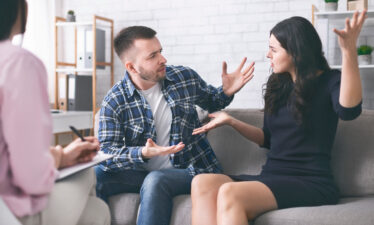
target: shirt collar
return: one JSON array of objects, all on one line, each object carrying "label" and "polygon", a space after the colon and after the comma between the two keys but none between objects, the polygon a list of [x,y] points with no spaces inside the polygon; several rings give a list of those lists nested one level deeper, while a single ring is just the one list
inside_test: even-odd
[{"label": "shirt collar", "polygon": [[166,75],[165,76],[166,80],[171,81],[173,81],[173,76],[174,72],[173,74],[173,69],[167,66],[166,69]]},{"label": "shirt collar", "polygon": [[132,97],[135,91],[136,90],[137,90],[131,80],[129,75],[127,71],[125,69],[125,75],[123,81],[123,87],[125,91],[126,94],[130,97]]}]

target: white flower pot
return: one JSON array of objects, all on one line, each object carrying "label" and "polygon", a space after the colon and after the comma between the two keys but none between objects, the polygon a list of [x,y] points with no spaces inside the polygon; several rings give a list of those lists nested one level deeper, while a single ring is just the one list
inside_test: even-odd
[{"label": "white flower pot", "polygon": [[371,64],[371,55],[359,55],[358,58],[359,65],[367,65]]},{"label": "white flower pot", "polygon": [[337,11],[338,5],[337,3],[333,2],[328,2],[330,3],[325,3],[325,11]]},{"label": "white flower pot", "polygon": [[75,20],[75,15],[67,14],[66,21],[69,22],[75,22],[76,18]]}]

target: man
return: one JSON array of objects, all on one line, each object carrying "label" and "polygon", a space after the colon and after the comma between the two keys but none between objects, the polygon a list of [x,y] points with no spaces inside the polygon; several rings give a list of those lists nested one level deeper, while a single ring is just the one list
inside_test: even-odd
[{"label": "man", "polygon": [[98,180],[97,191],[98,195],[107,201],[109,196],[125,192],[140,192],[141,202],[137,224],[169,224],[172,208],[172,198],[177,195],[190,193],[190,187],[193,176],[200,173],[218,173],[222,171],[217,159],[208,142],[205,135],[192,135],[193,128],[200,127],[195,105],[211,112],[223,109],[232,101],[234,94],[238,91],[253,77],[254,62],[242,72],[246,57],[234,73],[226,74],[227,65],[223,62],[222,87],[216,88],[207,85],[196,72],[189,68],[178,66],[166,66],[166,60],[161,53],[162,48],[155,31],[147,27],[139,26],[133,26],[122,30],[115,38],[114,43],[116,52],[126,69],[125,75],[123,80],[115,84],[104,99],[100,113],[99,136],[102,151],[116,155],[113,159],[101,164],[96,170]]}]

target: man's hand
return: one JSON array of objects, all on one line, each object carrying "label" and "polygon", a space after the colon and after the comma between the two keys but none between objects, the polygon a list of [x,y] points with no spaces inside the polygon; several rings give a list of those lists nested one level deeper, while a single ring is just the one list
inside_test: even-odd
[{"label": "man's hand", "polygon": [[253,78],[254,66],[254,62],[252,62],[242,73],[242,69],[247,59],[246,56],[242,61],[238,68],[233,72],[228,74],[227,71],[227,66],[226,62],[223,62],[222,75],[223,92],[228,96],[231,96],[237,92],[248,82]]},{"label": "man's hand", "polygon": [[[99,141],[94,137],[85,137],[86,142],[85,140],[84,142],[79,138],[76,139],[63,149],[61,149],[62,153],[61,158],[61,162],[59,168],[67,167],[72,166],[79,163],[88,162],[92,160],[95,155],[96,155],[100,148],[99,145]],[[61,148],[61,146],[56,146],[56,150],[57,149]]]},{"label": "man's hand", "polygon": [[149,138],[147,141],[146,146],[142,148],[142,155],[144,158],[148,158],[148,159],[156,156],[163,155],[173,154],[182,150],[185,146],[182,142],[181,142],[176,145],[166,147],[160,146],[157,145],[153,140]]}]

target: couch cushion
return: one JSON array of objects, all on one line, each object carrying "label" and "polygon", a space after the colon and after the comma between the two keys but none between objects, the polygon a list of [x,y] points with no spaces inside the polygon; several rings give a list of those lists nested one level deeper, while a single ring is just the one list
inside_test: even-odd
[{"label": "couch cushion", "polygon": [[[131,193],[125,193],[112,196],[109,200],[109,205],[111,213],[113,225],[135,225],[137,217],[138,209],[140,201],[140,195]],[[173,200],[173,208],[171,220],[170,225],[191,225],[191,200],[190,195],[178,195]]]},{"label": "couch cushion", "polygon": [[180,196],[176,196],[173,200],[173,210],[170,225],[190,225],[191,223],[191,207],[192,209],[190,195],[178,195]]},{"label": "couch cushion", "polygon": [[[225,174],[230,174],[234,175],[239,174],[259,174],[263,165],[266,160],[266,154],[268,150],[260,148],[258,145],[248,140],[242,136],[232,128],[228,126],[223,126],[208,132],[208,139],[215,153],[223,168]],[[263,114],[260,110],[244,109],[231,109],[226,111],[235,118],[258,127],[262,128],[263,120]]]},{"label": "couch cushion", "polygon": [[352,121],[339,121],[339,123],[334,145],[332,152],[332,168],[336,183],[340,189],[342,196],[353,196],[374,195],[374,110],[364,110],[360,117]]},{"label": "couch cushion", "polygon": [[365,225],[374,224],[374,216],[373,212],[374,204],[374,195],[369,197],[361,198],[345,198],[341,199],[338,205],[311,207],[302,207],[277,210],[266,213],[256,219],[254,225],[285,225],[283,224],[292,225],[349,225],[353,224],[358,225]]},{"label": "couch cushion", "polygon": [[[277,210],[266,213],[260,216],[254,221],[253,225],[310,225],[349,225],[353,224],[358,225],[365,225],[374,224],[374,216],[373,212],[374,204],[374,196],[367,196],[369,197],[349,198],[344,198],[340,200],[339,204],[335,205],[312,207],[302,207]],[[136,225],[136,213],[139,203],[139,194],[121,194],[111,198],[110,203],[112,214],[112,223],[115,225]],[[181,195],[174,198],[173,205],[174,203],[171,221],[170,225],[187,225],[191,224],[191,202],[190,195]]]},{"label": "couch cushion", "polygon": [[139,194],[129,193],[125,193],[121,194],[115,195],[109,198],[109,204],[111,215],[112,224],[115,225],[134,225],[136,224],[137,214],[138,207],[140,202],[140,198]]}]

